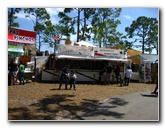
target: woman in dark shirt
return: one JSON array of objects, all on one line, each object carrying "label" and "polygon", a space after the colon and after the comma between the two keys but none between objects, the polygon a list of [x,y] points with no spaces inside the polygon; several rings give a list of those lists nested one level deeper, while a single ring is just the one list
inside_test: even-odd
[{"label": "woman in dark shirt", "polygon": [[70,69],[69,71],[70,66],[68,65],[67,65],[62,69],[62,73],[60,77],[60,82],[59,89],[60,91],[63,81],[64,79],[65,81],[65,88],[67,91],[67,88],[69,80],[69,75]]},{"label": "woman in dark shirt", "polygon": [[11,60],[11,62],[9,66],[10,79],[11,85],[15,85],[17,82],[17,76],[18,70],[18,66],[15,62],[15,60]]}]

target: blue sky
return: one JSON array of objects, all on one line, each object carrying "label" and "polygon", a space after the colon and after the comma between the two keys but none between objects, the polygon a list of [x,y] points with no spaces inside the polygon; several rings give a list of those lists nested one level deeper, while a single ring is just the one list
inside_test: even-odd
[{"label": "blue sky", "polygon": [[[145,8],[141,8],[135,7],[137,8],[122,8],[122,10],[121,14],[119,18],[121,20],[121,24],[119,26],[118,24],[117,30],[120,32],[125,33],[125,27],[129,27],[131,25],[132,21],[137,19],[138,17],[142,16],[151,17],[159,19],[159,9],[157,8],[151,8],[153,7]],[[25,18],[25,14],[22,12],[21,11],[18,15],[17,13],[18,19],[15,21],[19,22],[20,26],[21,29],[32,30],[34,25],[32,21],[28,18]],[[59,11],[63,11],[63,8],[46,8],[51,17],[51,20],[53,24],[57,24],[59,20],[58,16],[57,16]],[[50,50],[48,51],[53,51],[53,48],[51,48],[47,45],[43,45],[41,48],[41,51]],[[71,35],[71,41],[74,42],[76,41],[76,35]],[[63,44],[63,41],[60,42]],[[92,43],[92,42],[93,41],[89,42]],[[155,53],[155,51],[152,52]]]}]

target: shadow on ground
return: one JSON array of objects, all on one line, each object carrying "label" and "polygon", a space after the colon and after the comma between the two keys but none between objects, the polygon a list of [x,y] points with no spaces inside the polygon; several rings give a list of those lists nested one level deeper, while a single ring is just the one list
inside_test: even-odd
[{"label": "shadow on ground", "polygon": [[[124,100],[120,98],[110,98],[112,99],[111,102],[106,103],[108,104],[104,104],[100,103],[102,104],[96,103],[98,104],[93,104],[92,106],[86,107],[86,109],[84,113],[85,114],[80,115],[83,117],[91,117],[95,116],[93,117],[102,116],[108,116],[113,117],[119,119],[123,117],[124,115],[124,113],[114,112],[116,111],[111,111],[111,108],[114,108],[119,106],[123,106],[129,103]],[[87,106],[85,101],[83,104],[83,105]],[[87,100],[89,104],[89,102],[87,99],[86,102]]]},{"label": "shadow on ground", "polygon": [[146,97],[158,97],[158,94],[140,94],[141,96]]},{"label": "shadow on ground", "polygon": [[129,103],[123,100],[124,99],[116,98],[112,98],[112,101],[108,103],[107,104],[107,105],[101,103],[100,104],[98,100],[93,100],[83,99],[83,103],[82,101],[80,105],[75,105],[73,100],[70,98],[76,96],[74,95],[62,94],[64,95],[53,95],[40,100],[36,103],[31,104],[25,107],[15,108],[9,108],[8,111],[9,120],[83,120],[85,119],[81,117],[94,116],[101,116],[99,115],[107,116],[111,116],[118,119],[121,118],[124,114],[125,113],[121,113],[110,111],[110,108],[114,108],[118,106],[123,106]]}]

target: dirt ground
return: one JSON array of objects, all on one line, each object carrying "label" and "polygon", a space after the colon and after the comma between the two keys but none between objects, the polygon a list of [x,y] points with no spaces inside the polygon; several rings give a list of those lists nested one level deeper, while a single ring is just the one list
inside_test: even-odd
[{"label": "dirt ground", "polygon": [[101,102],[103,102],[108,99],[119,95],[126,94],[134,92],[142,92],[146,91],[151,92],[155,89],[155,84],[134,83],[130,83],[130,85],[121,87],[120,86],[116,84],[110,85],[104,85],[82,84],[77,84],[77,89],[75,90],[65,90],[65,86],[63,85],[61,90],[58,90],[59,85],[58,84],[48,83],[39,83],[35,82],[37,83],[29,83],[24,85],[20,85],[8,86],[8,120],[79,120],[79,118],[78,114],[88,111],[89,106],[90,107],[97,107],[96,105]]}]

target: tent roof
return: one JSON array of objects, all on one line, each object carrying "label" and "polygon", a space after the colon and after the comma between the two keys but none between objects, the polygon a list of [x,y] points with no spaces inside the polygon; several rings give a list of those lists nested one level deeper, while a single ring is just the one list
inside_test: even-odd
[{"label": "tent roof", "polygon": [[132,60],[132,63],[136,64],[140,64],[141,63],[140,58],[140,56],[141,52],[137,50],[133,50],[129,49],[127,51],[128,58]]},{"label": "tent roof", "polygon": [[97,46],[93,45],[92,44],[82,40],[79,42],[76,43],[80,45],[78,46],[84,45],[88,47],[88,46],[95,47]]},{"label": "tent roof", "polygon": [[137,56],[141,54],[141,52],[137,50],[133,50],[129,49],[127,51],[128,57]]},{"label": "tent roof", "polygon": [[149,61],[154,62],[159,58],[157,54],[144,54],[140,55],[143,57],[143,60],[151,60]]}]

